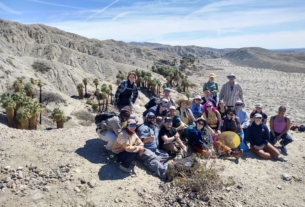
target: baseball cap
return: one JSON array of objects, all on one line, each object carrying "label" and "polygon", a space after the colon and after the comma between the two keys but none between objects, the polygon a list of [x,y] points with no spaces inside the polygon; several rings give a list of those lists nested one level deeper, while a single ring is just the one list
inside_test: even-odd
[{"label": "baseball cap", "polygon": [[255,106],[255,107],[259,107],[262,108],[262,104],[261,103],[257,103]]},{"label": "baseball cap", "polygon": [[256,118],[262,118],[262,115],[259,113],[257,113],[253,116]]}]

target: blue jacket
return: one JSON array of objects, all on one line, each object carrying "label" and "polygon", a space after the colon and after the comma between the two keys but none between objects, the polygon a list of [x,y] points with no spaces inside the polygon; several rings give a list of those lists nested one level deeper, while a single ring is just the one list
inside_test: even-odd
[{"label": "blue jacket", "polygon": [[156,152],[158,150],[159,142],[159,138],[158,140],[159,134],[159,129],[157,124],[154,124],[154,125],[152,128],[145,120],[144,124],[143,124],[138,128],[137,133],[138,137],[143,141],[143,139],[152,135],[153,133],[155,138],[154,141],[145,143],[144,146],[144,148],[146,148],[152,151],[152,152]]},{"label": "blue jacket", "polygon": [[194,101],[190,107],[191,111],[192,111],[193,115],[195,118],[199,115],[203,113],[204,109],[203,110],[203,105],[201,104],[195,104]]},{"label": "blue jacket", "polygon": [[204,136],[204,132],[201,130],[199,131],[195,128],[194,128],[190,130],[190,137],[191,139],[190,144],[192,145],[196,145],[202,148],[205,148],[206,146],[206,145],[203,141]]},{"label": "blue jacket", "polygon": [[209,100],[206,100],[205,97],[202,97],[203,102],[200,104],[204,105],[207,101],[211,101],[213,103],[214,107],[216,107],[216,103],[214,99],[210,97],[209,96]]},{"label": "blue jacket", "polygon": [[267,145],[269,141],[270,137],[270,135],[268,127],[262,122],[258,125],[254,122],[247,128],[247,138],[250,143],[250,144],[254,146],[254,145],[259,146],[263,144]]}]

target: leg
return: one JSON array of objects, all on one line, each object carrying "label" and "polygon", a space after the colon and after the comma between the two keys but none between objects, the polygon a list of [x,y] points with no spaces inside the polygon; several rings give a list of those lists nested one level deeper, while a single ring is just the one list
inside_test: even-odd
[{"label": "leg", "polygon": [[[273,145],[275,145],[275,143],[276,137],[275,138],[271,132],[270,130],[270,138],[269,143]],[[275,132],[275,136],[277,136],[280,134]]]},{"label": "leg", "polygon": [[270,155],[271,153],[272,158],[279,156],[280,154],[279,150],[278,150],[273,146],[269,143],[263,148],[264,151],[269,153]]},{"label": "leg", "polygon": [[254,148],[254,146],[250,145],[251,150],[257,155],[260,157],[264,158],[265,159],[273,159],[273,158],[278,156],[280,154],[278,150],[269,143],[261,150],[257,150],[259,149]]},{"label": "leg", "polygon": [[167,154],[165,151],[164,151],[157,149],[155,153],[157,155],[157,159],[162,163],[165,163],[169,158],[168,152]]},{"label": "leg", "polygon": [[172,151],[170,152],[177,152],[178,150],[173,143],[168,143],[170,144],[163,144],[161,150],[162,150],[168,153],[168,152]]},{"label": "leg", "polygon": [[293,140],[291,136],[289,135],[287,134],[289,133],[284,133],[286,134],[283,134],[281,138],[282,138],[281,144],[283,145],[281,146],[285,146],[292,142],[293,142]]},{"label": "leg", "polygon": [[231,150],[231,149],[223,144],[219,141],[215,141],[214,144],[215,149],[217,149],[220,153],[224,155],[228,155]]},{"label": "leg", "polygon": [[200,147],[196,145],[193,145],[192,148],[195,152],[197,152],[205,157],[207,157],[207,151],[204,149],[203,149]]},{"label": "leg", "polygon": [[117,137],[114,132],[108,131],[107,131],[105,135],[101,134],[101,130],[99,130],[101,129],[97,130],[97,133],[100,139],[102,139],[104,141],[108,142],[106,146],[107,151],[108,150],[111,150],[117,138]]},{"label": "leg", "polygon": [[126,168],[130,168],[129,167],[131,163],[135,158],[138,153],[133,153],[125,151],[124,151],[118,154],[118,161],[121,162],[121,165]]},{"label": "leg", "polygon": [[144,153],[140,156],[141,155],[137,154],[136,158],[143,161],[147,161],[150,166],[151,169],[160,177],[164,179],[166,178],[167,165],[162,164],[158,159],[156,154],[152,152],[152,151],[148,149],[144,149]]}]

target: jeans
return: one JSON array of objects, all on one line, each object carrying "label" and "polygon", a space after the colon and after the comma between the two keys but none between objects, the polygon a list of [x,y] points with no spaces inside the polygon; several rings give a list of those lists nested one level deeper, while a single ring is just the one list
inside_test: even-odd
[{"label": "jeans", "polygon": [[[292,137],[286,133],[282,135],[281,138],[280,144],[283,146],[285,146],[292,142],[293,142]],[[275,140],[278,138],[275,138],[281,134],[281,133],[274,132],[276,136],[276,137],[273,136],[270,130],[270,142],[273,146],[275,144]]]},{"label": "jeans", "polygon": [[141,155],[137,154],[136,158],[140,160],[148,162],[149,166],[160,178],[165,179],[166,177],[167,165],[162,164],[169,158],[168,153],[160,151],[159,152],[155,152],[159,154],[159,155],[156,154],[150,150],[145,148],[143,154],[140,156]]},{"label": "jeans", "polygon": [[126,152],[128,151],[122,151],[124,152],[120,152],[118,155],[118,162],[121,162],[121,165],[126,168],[130,168],[128,167],[132,164],[131,163],[135,158],[138,153]]},{"label": "jeans", "polygon": [[101,132],[101,129],[99,129],[98,128],[97,133],[100,139],[102,139],[104,141],[108,142],[106,146],[106,147],[107,150],[111,150],[117,138],[116,134],[115,133],[111,131],[107,131],[105,135],[100,134],[104,132]]}]

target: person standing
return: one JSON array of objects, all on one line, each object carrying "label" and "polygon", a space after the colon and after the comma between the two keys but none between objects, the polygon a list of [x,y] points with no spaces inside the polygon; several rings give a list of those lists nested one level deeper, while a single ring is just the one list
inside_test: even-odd
[{"label": "person standing", "polygon": [[232,73],[227,76],[227,78],[230,80],[222,86],[219,96],[219,100],[221,100],[223,99],[226,104],[228,108],[233,108],[236,102],[236,101],[240,99],[243,103],[245,103],[244,101],[242,87],[235,81],[236,77],[233,73]]},{"label": "person standing", "polygon": [[214,99],[211,97],[211,93],[209,88],[205,88],[204,91],[204,96],[202,98],[202,102],[201,104],[203,105],[207,102],[209,101],[213,103],[214,107],[216,107],[216,103]]},{"label": "person standing", "polygon": [[136,74],[134,72],[130,72],[127,77],[127,80],[121,82],[119,85],[115,94],[115,98],[114,107],[119,111],[126,106],[128,106],[132,109],[133,104],[136,102],[138,95],[138,91],[137,86],[135,82],[137,78]]},{"label": "person standing", "polygon": [[278,114],[274,116],[271,117],[270,122],[270,142],[273,146],[274,145],[279,141],[280,141],[280,145],[282,146],[281,151],[285,153],[287,153],[286,146],[287,145],[293,141],[291,136],[286,133],[289,131],[290,127],[290,119],[284,115],[286,111],[286,107],[284,106],[280,106],[278,110]]},{"label": "person standing", "polygon": [[208,80],[205,84],[204,82],[203,91],[203,93],[205,88],[209,88],[211,93],[211,95],[217,105],[217,93],[219,92],[218,87],[218,85],[215,81],[214,83],[214,79],[216,75],[214,73],[210,73],[209,78],[209,82]]}]

